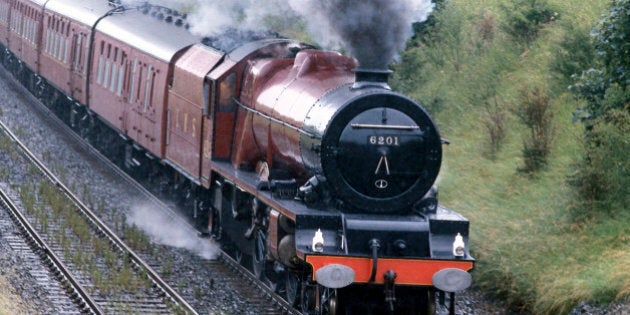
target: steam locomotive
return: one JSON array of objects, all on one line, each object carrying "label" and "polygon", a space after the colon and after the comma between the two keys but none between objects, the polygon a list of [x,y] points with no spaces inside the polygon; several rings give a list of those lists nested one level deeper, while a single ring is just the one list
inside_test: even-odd
[{"label": "steam locomotive", "polygon": [[230,32],[221,37],[199,38],[189,33],[184,15],[162,7],[145,5],[133,9],[101,0],[0,0],[0,41],[3,65],[48,107],[85,138],[132,173],[178,199],[201,231],[220,240],[225,249],[302,311],[309,314],[365,313],[434,314],[436,293],[461,291],[470,286],[474,261],[468,250],[469,220],[439,204],[435,182],[442,161],[442,140],[430,115],[415,101],[391,90],[387,82],[389,71],[364,69],[352,58],[269,34]]}]

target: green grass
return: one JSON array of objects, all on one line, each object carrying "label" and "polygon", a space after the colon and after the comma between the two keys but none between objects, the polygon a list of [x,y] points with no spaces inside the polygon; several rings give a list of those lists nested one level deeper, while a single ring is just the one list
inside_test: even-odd
[{"label": "green grass", "polygon": [[[425,103],[432,111],[444,137],[453,143],[445,148],[443,165],[439,181],[441,202],[467,216],[471,221],[471,248],[478,261],[473,275],[476,286],[506,301],[512,309],[544,314],[566,313],[583,300],[605,303],[630,295],[630,214],[628,209],[612,209],[608,214],[596,214],[587,222],[573,220],[572,211],[578,206],[575,200],[575,189],[566,182],[584,153],[582,145],[583,125],[572,123],[571,112],[579,106],[563,89],[557,88],[548,67],[558,43],[565,35],[567,23],[575,23],[589,30],[605,11],[607,1],[578,1],[558,0],[547,3],[560,13],[560,19],[545,26],[540,32],[537,40],[528,45],[513,42],[497,27],[502,18],[499,0],[476,1],[452,0],[445,11],[437,13],[449,35],[441,38],[441,42],[430,47],[420,46],[408,49],[393,81],[395,87]],[[517,171],[523,164],[522,154],[523,138],[527,130],[509,110],[518,104],[518,92],[524,85],[536,85],[549,88],[554,115],[555,137],[547,166],[532,177]],[[500,150],[491,159],[489,141],[484,125],[485,103],[490,99],[505,108],[507,133]],[[479,38],[477,29],[483,18],[495,24],[493,40],[485,42]],[[409,77],[419,76],[424,78],[414,85],[404,80],[405,62],[416,62],[421,65]]]}]

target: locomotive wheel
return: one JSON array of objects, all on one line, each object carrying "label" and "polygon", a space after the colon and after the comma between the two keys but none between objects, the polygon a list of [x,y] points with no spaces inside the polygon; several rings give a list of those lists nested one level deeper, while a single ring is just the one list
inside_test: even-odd
[{"label": "locomotive wheel", "polygon": [[252,257],[252,271],[257,278],[262,280],[264,278],[265,270],[265,260],[266,250],[265,246],[266,242],[265,232],[258,228],[255,234],[253,250]]},{"label": "locomotive wheel", "polygon": [[298,274],[288,269],[285,274],[285,297],[288,303],[295,307],[300,302],[300,298],[299,294],[301,293],[300,282],[300,278]]},{"label": "locomotive wheel", "polygon": [[34,94],[36,98],[43,102],[48,97],[47,86],[47,82],[42,78],[37,76],[34,88]]},{"label": "locomotive wheel", "polygon": [[238,249],[235,249],[234,256],[233,258],[242,266],[246,268],[249,268],[252,264],[252,256],[248,254],[244,253]]},{"label": "locomotive wheel", "polygon": [[252,271],[255,276],[273,290],[277,292],[282,289],[283,290],[282,286],[279,286],[277,280],[278,276],[273,269],[272,263],[266,261],[267,250],[266,246],[267,242],[267,238],[266,235],[262,229],[258,229],[255,233],[254,244],[252,248]]},{"label": "locomotive wheel", "polygon": [[322,314],[334,315],[338,314],[338,306],[337,289],[322,288],[321,299],[321,305],[320,309]]},{"label": "locomotive wheel", "polygon": [[300,306],[302,311],[307,313],[315,309],[317,298],[317,285],[309,285],[303,282],[301,288]]}]

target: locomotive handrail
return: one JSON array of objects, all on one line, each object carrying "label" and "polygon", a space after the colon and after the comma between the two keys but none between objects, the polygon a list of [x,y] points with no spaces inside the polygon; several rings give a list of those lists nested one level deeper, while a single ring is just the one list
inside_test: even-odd
[{"label": "locomotive handrail", "polygon": [[362,124],[354,123],[356,124],[351,124],[351,127],[358,129],[383,129],[404,130],[416,130],[421,128],[418,126],[414,126],[408,125],[410,126],[400,125],[384,125],[378,124],[380,125],[372,124]]},{"label": "locomotive handrail", "polygon": [[238,100],[234,98],[233,99],[237,105],[247,111],[251,112],[260,116],[273,122],[281,125],[285,127],[289,128],[306,135],[310,137],[316,137],[314,134],[303,129],[280,120],[263,113],[260,111],[253,108],[247,106]]}]

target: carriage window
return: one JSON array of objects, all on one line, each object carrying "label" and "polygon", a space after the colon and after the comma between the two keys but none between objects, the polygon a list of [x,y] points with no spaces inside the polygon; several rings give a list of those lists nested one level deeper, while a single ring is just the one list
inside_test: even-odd
[{"label": "carriage window", "polygon": [[88,53],[89,55],[90,51],[87,47],[86,48],[88,42],[87,37],[87,35],[82,33],[81,36],[83,38],[82,41],[84,44],[82,44],[81,48],[83,52],[83,58],[82,56],[80,62],[82,69],[82,73],[86,74],[85,73],[87,68],[86,66],[86,63],[89,59]]},{"label": "carriage window", "polygon": [[97,74],[97,84],[102,84],[103,67],[104,61],[103,56],[99,56]]},{"label": "carriage window", "polygon": [[141,98],[142,82],[144,70],[144,64],[140,63],[139,66],[139,70],[138,74],[136,96],[135,95],[136,100],[140,103],[141,102]]},{"label": "carriage window", "polygon": [[58,33],[55,34],[56,39],[55,46],[55,52],[54,56],[58,59],[62,58],[61,57],[62,52],[61,49],[63,43],[62,40],[62,36]]},{"label": "carriage window", "polygon": [[72,61],[76,72],[81,73],[82,73],[82,48],[82,43],[83,35],[82,33],[78,35],[73,35],[73,40],[74,46],[72,50],[71,55]]},{"label": "carriage window", "polygon": [[8,3],[4,2],[0,2],[0,21],[6,24],[8,19]]},{"label": "carriage window", "polygon": [[118,52],[118,47],[114,47],[114,51],[111,68],[111,80],[109,83],[109,88],[111,92],[115,92],[117,82],[118,70],[117,64]]},{"label": "carriage window", "polygon": [[124,52],[122,52],[122,54],[119,71],[118,76],[117,88],[116,93],[119,96],[123,95],[122,94],[123,86],[126,70],[126,56]]},{"label": "carriage window", "polygon": [[112,66],[111,81],[109,87],[111,92],[114,92],[117,80],[116,80],[118,72],[117,69],[117,65],[114,61],[112,64]]},{"label": "carriage window", "polygon": [[39,23],[36,19],[37,17],[35,16],[31,21],[30,25],[31,24],[30,28],[31,28],[29,33],[31,43],[34,44],[36,43],[37,31],[37,26]]},{"label": "carriage window", "polygon": [[109,60],[106,60],[105,63],[104,75],[103,82],[103,86],[106,88],[108,88],[109,78],[111,66],[111,64]]},{"label": "carriage window", "polygon": [[64,57],[63,59],[64,63],[68,63],[69,52],[70,48],[70,41],[69,37],[66,37],[65,40]]},{"label": "carriage window", "polygon": [[49,54],[50,52],[50,44],[51,40],[50,37],[51,33],[50,29],[47,29],[46,31],[46,35],[45,52]]},{"label": "carriage window", "polygon": [[234,99],[236,95],[236,73],[231,73],[220,83],[218,99],[219,108],[217,109],[221,112],[232,112],[236,109],[236,104]]},{"label": "carriage window", "polygon": [[133,64],[131,78],[131,85],[130,90],[129,103],[133,103],[135,99],[134,96],[135,96],[136,84],[136,76],[138,64],[138,58],[136,57]]},{"label": "carriage window", "polygon": [[147,112],[148,107],[151,105],[152,97],[153,83],[152,83],[154,78],[153,71],[153,66],[149,64],[146,76],[144,91],[144,112]]}]

